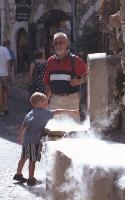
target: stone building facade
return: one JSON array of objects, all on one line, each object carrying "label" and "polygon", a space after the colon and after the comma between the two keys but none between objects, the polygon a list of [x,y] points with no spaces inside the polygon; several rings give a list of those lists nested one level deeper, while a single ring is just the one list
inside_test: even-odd
[{"label": "stone building facade", "polygon": [[99,41],[98,37],[99,37],[97,14],[98,9],[100,0],[65,0],[63,1],[63,5],[61,0],[31,0],[31,9],[30,16],[28,21],[22,21],[18,22],[16,19],[16,9],[15,0],[1,0],[0,8],[1,30],[1,43],[6,40],[11,40],[11,45],[17,59],[17,71],[23,70],[29,61],[29,55],[37,48],[42,48],[46,58],[48,58],[53,52],[53,47],[52,42],[53,34],[58,31],[62,31],[67,33],[70,38],[71,42],[71,48],[75,51],[81,55],[81,57],[86,57],[88,52],[98,52],[100,47]]},{"label": "stone building facade", "polygon": [[20,22],[19,23],[16,19],[16,9],[15,0],[5,0],[7,1],[1,0],[0,9],[0,22],[1,27],[0,28],[1,32],[0,37],[1,41],[1,45],[4,41],[9,40],[10,40],[11,44],[11,48],[13,49],[17,62],[17,66],[16,68],[17,70],[21,68],[20,64],[24,62],[26,55],[25,57],[25,52],[27,52],[28,46],[28,23],[24,21]]},{"label": "stone building facade", "polygon": [[80,0],[74,1],[76,0],[64,0],[62,5],[62,0],[54,0],[48,1],[42,0],[38,0],[36,1],[32,1],[32,5],[29,30],[31,34],[31,39],[33,35],[35,40],[30,42],[31,44],[31,49],[33,50],[37,47],[41,48],[44,50],[46,59],[47,57],[53,53],[52,39],[55,32],[60,31],[67,33],[70,38],[71,42],[71,48],[78,53],[83,57],[85,57],[86,56],[88,52],[95,52],[99,51],[99,45],[100,47],[98,36],[99,38],[98,21],[97,13],[99,6],[99,4],[100,0],[85,0],[87,1]]}]

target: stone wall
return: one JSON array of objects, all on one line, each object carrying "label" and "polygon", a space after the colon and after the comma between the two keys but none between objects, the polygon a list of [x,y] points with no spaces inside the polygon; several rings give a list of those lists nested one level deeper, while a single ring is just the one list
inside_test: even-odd
[{"label": "stone wall", "polygon": [[8,39],[10,39],[11,31],[13,26],[15,22],[15,13],[16,9],[15,4],[15,0],[5,0],[7,1],[1,0],[0,9],[1,7],[1,40],[2,42]]},{"label": "stone wall", "polygon": [[118,78],[122,73],[122,69],[120,61],[120,59],[114,56],[108,56],[104,53],[97,53],[95,54],[89,54],[88,57],[89,77],[88,82],[88,102],[88,111],[90,115],[91,123],[95,125],[94,126],[99,128],[103,130],[107,128],[111,128],[114,130],[121,129],[120,125],[121,103],[121,98],[122,92],[120,86],[123,82],[118,82]]}]

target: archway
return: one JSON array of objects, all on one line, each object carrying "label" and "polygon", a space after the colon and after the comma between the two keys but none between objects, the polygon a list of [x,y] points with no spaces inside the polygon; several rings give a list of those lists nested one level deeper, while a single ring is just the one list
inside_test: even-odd
[{"label": "archway", "polygon": [[54,51],[52,43],[53,39],[53,35],[57,32],[63,32],[67,34],[70,38],[72,38],[71,29],[71,19],[72,19],[70,14],[64,12],[64,11],[57,9],[52,9],[48,11],[43,15],[41,17],[38,21],[39,24],[43,24],[45,31],[44,36],[45,37],[41,38],[44,42],[45,54],[46,58],[47,58],[54,53]]},{"label": "archway", "polygon": [[28,35],[25,29],[23,28],[19,29],[19,30],[17,34],[17,46],[16,44],[17,48],[17,72],[23,72],[28,70],[29,59],[28,42]]}]

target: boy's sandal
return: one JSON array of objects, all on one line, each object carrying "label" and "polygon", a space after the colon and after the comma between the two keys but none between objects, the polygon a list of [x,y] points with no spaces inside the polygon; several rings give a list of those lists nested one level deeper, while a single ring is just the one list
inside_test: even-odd
[{"label": "boy's sandal", "polygon": [[32,178],[28,178],[27,183],[28,186],[32,186],[36,185],[37,179],[36,181],[35,177],[30,177]]},{"label": "boy's sandal", "polygon": [[15,174],[13,178],[13,180],[15,180],[23,183],[27,182],[27,179],[23,177],[22,173],[21,175]]}]

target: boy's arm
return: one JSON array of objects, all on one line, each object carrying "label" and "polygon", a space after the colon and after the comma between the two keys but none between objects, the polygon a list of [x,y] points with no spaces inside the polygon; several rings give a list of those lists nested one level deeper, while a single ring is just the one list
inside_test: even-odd
[{"label": "boy's arm", "polygon": [[25,132],[26,128],[26,126],[22,125],[20,129],[19,130],[17,141],[18,143],[22,144],[23,142],[23,136]]}]

